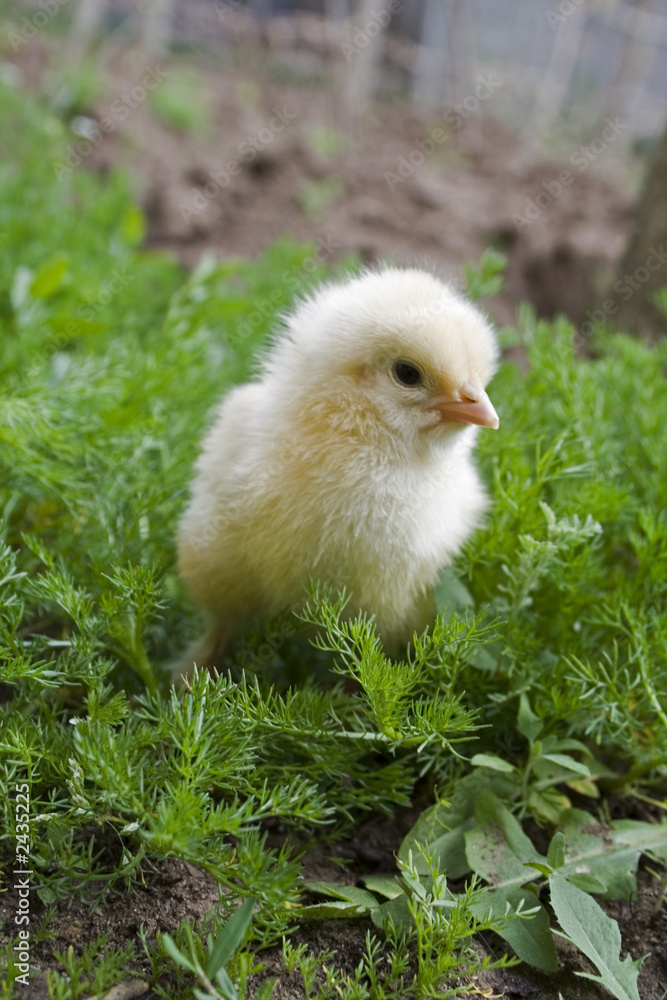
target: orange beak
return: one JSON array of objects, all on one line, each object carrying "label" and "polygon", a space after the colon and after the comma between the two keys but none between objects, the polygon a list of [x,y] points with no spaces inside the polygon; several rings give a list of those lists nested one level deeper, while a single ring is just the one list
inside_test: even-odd
[{"label": "orange beak", "polygon": [[431,408],[439,414],[442,422],[467,423],[497,429],[499,425],[499,417],[489,397],[476,376],[460,386],[454,398],[449,397],[436,399]]}]

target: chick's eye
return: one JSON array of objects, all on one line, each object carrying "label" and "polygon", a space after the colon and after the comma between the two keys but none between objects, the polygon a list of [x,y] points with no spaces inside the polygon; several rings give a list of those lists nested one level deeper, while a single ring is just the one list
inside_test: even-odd
[{"label": "chick's eye", "polygon": [[393,373],[398,382],[405,386],[414,387],[422,384],[422,375],[419,369],[410,363],[404,362],[396,362],[393,367]]}]

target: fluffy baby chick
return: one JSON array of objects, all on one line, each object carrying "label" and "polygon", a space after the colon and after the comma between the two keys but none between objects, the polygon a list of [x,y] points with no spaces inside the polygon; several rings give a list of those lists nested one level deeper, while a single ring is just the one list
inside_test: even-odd
[{"label": "fluffy baby chick", "polygon": [[352,594],[348,610],[371,613],[386,644],[405,642],[433,616],[429,593],[441,568],[451,561],[478,523],[486,506],[485,492],[470,456],[479,426],[497,428],[499,419],[484,388],[493,373],[497,356],[496,338],[483,316],[457,293],[424,270],[388,267],[321,288],[288,315],[256,381],[232,389],[223,401],[199,459],[190,502],[178,531],[180,570],[207,619],[208,633],[191,657],[200,665],[220,665],[226,644],[250,619],[267,617],[302,601],[308,577],[330,582]]}]

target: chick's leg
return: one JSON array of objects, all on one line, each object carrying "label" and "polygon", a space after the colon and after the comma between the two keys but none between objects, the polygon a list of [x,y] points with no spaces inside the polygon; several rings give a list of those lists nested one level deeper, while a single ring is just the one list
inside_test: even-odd
[{"label": "chick's leg", "polygon": [[432,625],[437,613],[437,609],[432,590],[428,589],[418,593],[411,609],[406,614],[402,621],[397,622],[393,620],[384,622],[378,622],[378,630],[382,639],[386,655],[396,659],[405,659],[407,648],[411,644],[414,634],[421,635],[426,628]]},{"label": "chick's leg", "polygon": [[221,672],[225,664],[225,655],[230,636],[218,626],[209,628],[202,638],[194,641],[188,646],[184,652],[171,666],[171,671],[175,678],[180,676],[188,680],[192,675],[194,666],[201,670],[212,672],[214,668]]}]

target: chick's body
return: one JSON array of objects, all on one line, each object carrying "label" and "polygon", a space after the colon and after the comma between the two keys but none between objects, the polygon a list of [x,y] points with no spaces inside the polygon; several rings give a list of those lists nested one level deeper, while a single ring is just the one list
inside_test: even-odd
[{"label": "chick's body", "polygon": [[352,594],[349,608],[374,614],[380,633],[388,643],[405,640],[429,619],[428,589],[478,523],[485,507],[485,493],[471,459],[477,424],[497,427],[497,418],[483,387],[492,374],[496,356],[495,337],[480,313],[426,271],[388,268],[338,284],[328,285],[296,308],[267,358],[259,380],[233,389],[225,398],[198,460],[191,501],[182,521],[179,536],[180,569],[207,618],[208,634],[198,657],[213,662],[228,640],[252,618],[269,616],[303,599],[307,577],[333,582]]}]

